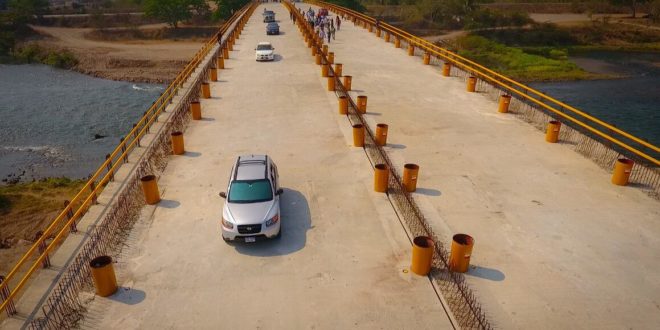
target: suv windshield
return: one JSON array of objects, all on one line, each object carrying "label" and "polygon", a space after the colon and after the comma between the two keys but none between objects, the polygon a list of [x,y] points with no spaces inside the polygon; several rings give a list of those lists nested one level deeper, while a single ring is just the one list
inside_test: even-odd
[{"label": "suv windshield", "polygon": [[258,45],[257,48],[257,50],[272,50],[271,45]]},{"label": "suv windshield", "polygon": [[228,201],[234,203],[252,203],[268,201],[273,198],[271,185],[269,181],[265,179],[255,180],[233,181],[230,187],[230,193],[228,197]]}]

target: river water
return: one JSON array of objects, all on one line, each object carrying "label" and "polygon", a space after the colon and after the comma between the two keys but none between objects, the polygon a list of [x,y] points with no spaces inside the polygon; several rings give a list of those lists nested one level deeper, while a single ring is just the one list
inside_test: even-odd
[{"label": "river water", "polygon": [[591,52],[570,58],[577,64],[588,71],[599,73],[624,76],[620,79],[543,83],[530,83],[531,86],[562,101],[643,139],[647,140],[655,145],[660,145],[660,53],[595,52]]},{"label": "river water", "polygon": [[69,71],[52,68],[44,65],[0,65],[0,180],[10,181],[19,176],[23,182],[42,177],[65,176],[72,178],[83,178],[89,176],[104,160],[106,154],[111,152],[119,142],[120,137],[124,136],[164,89],[161,85],[127,83],[100,79]]}]

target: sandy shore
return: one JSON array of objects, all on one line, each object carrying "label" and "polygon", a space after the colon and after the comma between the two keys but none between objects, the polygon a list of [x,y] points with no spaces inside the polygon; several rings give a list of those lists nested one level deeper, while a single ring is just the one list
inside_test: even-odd
[{"label": "sandy shore", "polygon": [[85,34],[93,30],[89,28],[70,28],[31,26],[34,30],[46,38],[35,42],[44,48],[58,50],[69,50],[75,55],[79,62],[73,69],[79,72],[97,77],[108,79],[136,82],[165,83],[173,79],[176,75],[201,46],[201,42],[163,40],[153,41],[107,42],[86,39]]}]

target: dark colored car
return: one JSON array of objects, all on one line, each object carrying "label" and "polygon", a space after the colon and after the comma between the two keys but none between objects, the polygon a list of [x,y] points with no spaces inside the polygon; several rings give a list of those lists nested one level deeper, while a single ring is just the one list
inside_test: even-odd
[{"label": "dark colored car", "polygon": [[263,22],[267,23],[274,22],[275,22],[275,13],[272,11],[270,11],[266,10],[268,11],[264,11],[263,15],[264,17]]},{"label": "dark colored car", "polygon": [[272,22],[267,24],[266,31],[267,35],[279,35],[279,26],[276,22]]}]

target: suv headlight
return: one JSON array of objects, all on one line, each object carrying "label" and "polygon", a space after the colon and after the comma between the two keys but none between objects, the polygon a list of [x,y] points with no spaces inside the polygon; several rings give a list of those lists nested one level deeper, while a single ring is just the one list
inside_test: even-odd
[{"label": "suv headlight", "polygon": [[266,226],[269,227],[278,223],[279,219],[279,215],[276,215],[270,219],[266,221]]},{"label": "suv headlight", "polygon": [[224,227],[229,229],[233,229],[234,226],[233,223],[232,223],[223,218],[222,219],[222,224]]}]

